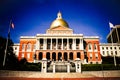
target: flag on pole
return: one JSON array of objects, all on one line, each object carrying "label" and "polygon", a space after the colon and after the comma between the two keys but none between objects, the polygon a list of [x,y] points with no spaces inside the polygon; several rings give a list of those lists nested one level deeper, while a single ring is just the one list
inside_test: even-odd
[{"label": "flag on pole", "polygon": [[14,25],[12,21],[11,23],[11,27],[14,29]]},{"label": "flag on pole", "polygon": [[110,28],[114,28],[114,25],[110,22],[109,21],[109,26]]}]

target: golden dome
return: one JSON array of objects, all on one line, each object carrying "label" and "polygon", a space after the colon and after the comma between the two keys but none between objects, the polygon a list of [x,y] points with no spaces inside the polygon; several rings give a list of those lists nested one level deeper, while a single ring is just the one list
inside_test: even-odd
[{"label": "golden dome", "polygon": [[62,19],[62,14],[59,12],[57,16],[56,20],[53,21],[50,27],[50,29],[60,26],[62,26],[68,28],[69,28],[69,27],[66,21]]}]

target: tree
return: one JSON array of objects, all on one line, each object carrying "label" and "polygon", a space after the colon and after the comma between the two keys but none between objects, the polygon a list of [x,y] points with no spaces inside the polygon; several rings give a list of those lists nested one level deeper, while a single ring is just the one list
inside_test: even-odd
[{"label": "tree", "polygon": [[[16,69],[17,68],[18,60],[14,53],[13,52],[13,46],[12,48],[13,44],[13,42],[9,37],[8,42],[7,51],[6,55],[6,59],[4,69]],[[7,39],[2,37],[0,37],[0,69],[3,69],[3,61],[5,52],[6,44]]]}]

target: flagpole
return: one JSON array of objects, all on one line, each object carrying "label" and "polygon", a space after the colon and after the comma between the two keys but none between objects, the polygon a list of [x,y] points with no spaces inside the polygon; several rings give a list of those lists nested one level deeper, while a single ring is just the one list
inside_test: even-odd
[{"label": "flagpole", "polygon": [[9,36],[8,35],[10,34],[10,30],[11,24],[12,21],[10,19],[10,22],[8,32],[7,38],[5,51],[3,63],[3,68],[5,65],[6,58],[7,50],[8,42]]},{"label": "flagpole", "polygon": [[119,37],[117,29],[117,27],[115,27],[116,31],[117,38],[118,40],[118,44],[119,42]]},{"label": "flagpole", "polygon": [[[113,50],[113,39],[111,31],[111,27],[110,28],[110,32],[111,36],[112,48],[112,52]],[[115,54],[113,54],[114,58],[114,64],[116,67],[116,63]]]}]

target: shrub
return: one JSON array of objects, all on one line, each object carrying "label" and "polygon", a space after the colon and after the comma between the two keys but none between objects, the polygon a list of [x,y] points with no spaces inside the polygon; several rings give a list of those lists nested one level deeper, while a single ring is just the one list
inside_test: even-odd
[{"label": "shrub", "polygon": [[24,64],[21,64],[18,70],[25,71],[41,71],[41,63],[28,63]]},{"label": "shrub", "polygon": [[86,64],[82,65],[82,71],[94,71],[107,70],[120,70],[120,65],[117,65],[115,68],[114,64]]}]

